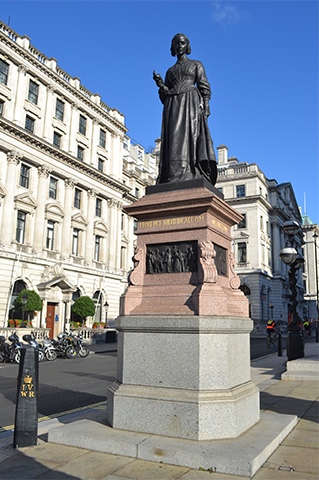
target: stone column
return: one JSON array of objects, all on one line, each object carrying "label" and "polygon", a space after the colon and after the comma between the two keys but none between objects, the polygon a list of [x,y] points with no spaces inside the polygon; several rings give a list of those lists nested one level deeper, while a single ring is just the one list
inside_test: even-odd
[{"label": "stone column", "polygon": [[116,268],[119,269],[121,268],[121,232],[122,234],[121,227],[121,221],[122,209],[122,205],[119,201],[117,204],[117,227],[116,252]]},{"label": "stone column", "polygon": [[118,268],[119,263],[117,262],[118,254],[118,230],[117,207],[117,201],[113,199],[108,199],[108,205],[110,208],[110,216],[109,214],[110,222],[110,228],[108,236],[109,238],[109,264],[110,268]]},{"label": "stone column", "polygon": [[54,141],[53,140],[52,135],[52,128],[53,106],[53,97],[54,89],[52,85],[48,85],[47,88],[47,92],[46,103],[44,119],[44,128],[43,137],[50,142]]},{"label": "stone column", "polygon": [[27,70],[25,66],[19,64],[18,69],[18,75],[16,93],[14,109],[14,122],[20,126],[25,127],[24,116],[24,108],[23,108],[26,92],[26,74]]},{"label": "stone column", "polygon": [[280,263],[281,261],[279,257],[280,247],[280,239],[279,235],[280,235],[279,229],[277,221],[273,221],[275,222],[272,222],[273,236],[273,240],[272,238],[273,244],[272,250],[273,254],[273,273],[277,274],[280,273]]},{"label": "stone column", "polygon": [[88,224],[86,230],[86,236],[85,255],[84,253],[86,263],[91,263],[93,259],[94,233],[94,218],[95,208],[96,196],[97,192],[93,189],[89,189],[88,192],[88,203],[87,216]]},{"label": "stone column", "polygon": [[35,250],[42,250],[44,246],[45,238],[45,230],[44,226],[45,218],[45,207],[46,199],[47,181],[50,171],[45,165],[41,165],[43,166],[38,167],[38,174],[39,178],[38,183],[38,193],[37,200],[38,206],[36,210],[35,217],[34,243]]},{"label": "stone column", "polygon": [[63,220],[62,229],[62,239],[61,252],[64,257],[68,258],[71,253],[71,241],[72,237],[71,224],[71,219],[73,200],[73,196],[74,188],[76,183],[73,179],[69,178],[65,180],[65,192],[64,207],[65,215]]},{"label": "stone column", "polygon": [[69,138],[69,145],[68,150],[70,154],[75,155],[76,155],[76,136],[78,119],[78,115],[77,110],[78,112],[78,107],[74,102],[71,106],[71,117],[70,121]]},{"label": "stone column", "polygon": [[47,300],[42,298],[43,304],[42,314],[41,317],[41,323],[40,327],[42,328],[46,328],[46,324],[47,308]]},{"label": "stone column", "polygon": [[1,229],[1,243],[9,245],[13,239],[12,236],[12,229],[14,222],[12,221],[12,217],[14,209],[14,196],[16,188],[17,176],[17,166],[19,162],[22,157],[23,156],[16,151],[12,151],[7,153],[7,162],[6,185],[7,193],[4,198],[3,205],[3,209]]}]

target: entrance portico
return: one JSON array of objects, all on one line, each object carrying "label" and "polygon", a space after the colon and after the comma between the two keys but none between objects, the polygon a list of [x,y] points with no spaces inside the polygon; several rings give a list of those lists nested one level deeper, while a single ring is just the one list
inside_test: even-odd
[{"label": "entrance portico", "polygon": [[38,283],[37,287],[42,300],[43,300],[43,307],[41,321],[41,327],[50,328],[50,338],[52,338],[65,329],[65,325],[69,325],[70,321],[72,294],[76,289],[65,276],[60,276],[39,284]]}]

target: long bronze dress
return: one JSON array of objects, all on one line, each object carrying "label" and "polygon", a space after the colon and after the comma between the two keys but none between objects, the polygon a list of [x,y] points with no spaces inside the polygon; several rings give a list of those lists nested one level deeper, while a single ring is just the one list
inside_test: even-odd
[{"label": "long bronze dress", "polygon": [[162,87],[158,90],[160,98],[164,105],[163,112],[161,140],[161,149],[158,184],[170,182],[175,182],[189,180],[196,178],[204,177],[214,185],[216,181],[217,172],[216,159],[212,141],[204,112],[204,106],[208,104],[211,94],[210,86],[207,80],[204,68],[200,61],[192,60],[187,57],[185,61],[179,61],[167,71],[164,82],[168,90]]}]

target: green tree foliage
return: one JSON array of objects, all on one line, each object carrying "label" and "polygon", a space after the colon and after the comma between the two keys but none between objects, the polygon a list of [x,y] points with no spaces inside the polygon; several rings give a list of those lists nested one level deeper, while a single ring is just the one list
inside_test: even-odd
[{"label": "green tree foliage", "polygon": [[22,295],[23,297],[24,293],[25,291],[27,295],[27,302],[25,306],[25,312],[28,312],[41,311],[43,307],[43,303],[39,295],[33,290],[27,290],[23,289],[20,293],[17,298],[15,303],[15,307],[19,310],[23,310]]},{"label": "green tree foliage", "polygon": [[73,313],[81,317],[94,316],[95,312],[95,305],[93,301],[90,297],[86,296],[82,296],[77,299],[73,305],[72,309]]}]

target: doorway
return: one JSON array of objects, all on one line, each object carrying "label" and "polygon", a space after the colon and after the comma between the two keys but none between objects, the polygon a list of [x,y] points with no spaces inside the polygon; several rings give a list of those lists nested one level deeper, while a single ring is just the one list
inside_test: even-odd
[{"label": "doorway", "polygon": [[46,328],[50,329],[49,334],[49,338],[52,339],[54,338],[54,329],[55,313],[55,309],[56,305],[51,303],[48,303],[47,306],[47,313],[46,324]]}]

